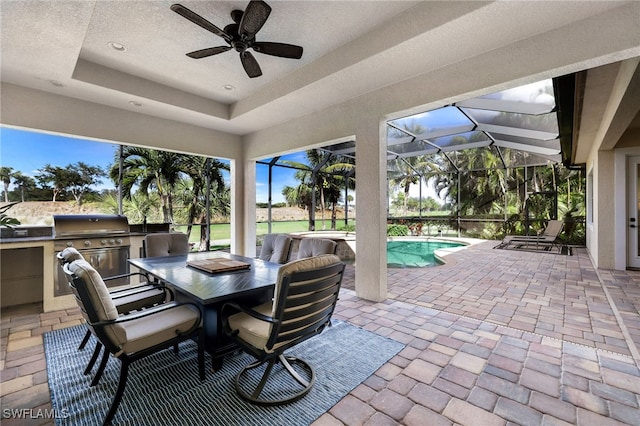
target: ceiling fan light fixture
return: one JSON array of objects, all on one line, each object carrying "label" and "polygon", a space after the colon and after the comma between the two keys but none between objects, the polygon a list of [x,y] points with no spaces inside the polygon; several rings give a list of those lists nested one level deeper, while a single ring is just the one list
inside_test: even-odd
[{"label": "ceiling fan light fixture", "polygon": [[137,101],[131,100],[133,101],[129,101],[129,104],[135,107],[142,107],[143,105],[143,104]]},{"label": "ceiling fan light fixture", "polygon": [[236,88],[234,86],[229,84],[226,84],[222,86],[224,90],[228,91],[232,91]]},{"label": "ceiling fan light fixture", "polygon": [[108,44],[112,49],[117,51],[120,52],[124,52],[127,50],[126,46],[120,43],[111,41],[113,42],[108,42]]}]

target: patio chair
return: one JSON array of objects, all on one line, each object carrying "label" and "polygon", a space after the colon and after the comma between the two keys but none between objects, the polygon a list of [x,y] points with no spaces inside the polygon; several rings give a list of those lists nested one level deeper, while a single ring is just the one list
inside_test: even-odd
[{"label": "patio chair", "polygon": [[315,238],[302,238],[300,242],[297,254],[296,259],[300,259],[305,258],[318,256],[324,254],[336,254],[337,244],[335,241],[329,239]]},{"label": "patio chair", "polygon": [[[127,277],[138,275],[145,277],[147,281],[137,285],[119,289],[109,290],[109,294],[119,314],[123,314],[147,308],[173,300],[174,296],[170,289],[156,282],[151,282],[145,274],[139,273],[126,274]],[[85,260],[81,253],[72,247],[67,247],[56,255],[61,269],[67,264],[77,260]],[[95,346],[93,354],[84,372],[85,376],[89,374],[93,368],[102,348],[102,344],[98,341]],[[88,329],[77,350],[83,350],[93,333]],[[102,368],[97,369],[100,373],[106,365],[108,353],[105,350],[101,363]],[[96,374],[91,384],[93,387],[97,384],[100,378],[101,374]],[[105,282],[110,280],[122,278],[123,274],[118,276],[103,278]]]},{"label": "patio chair", "polygon": [[512,246],[515,248],[522,248],[520,247],[535,245],[537,249],[542,246],[544,248],[552,247],[558,245],[558,238],[563,228],[564,224],[562,221],[556,220],[550,220],[542,233],[534,236],[525,236],[515,235],[505,236],[498,248],[509,248]]},{"label": "patio chair", "polygon": [[144,257],[157,257],[181,255],[188,254],[190,250],[188,236],[183,233],[174,232],[170,233],[151,233],[146,235],[143,241],[143,249]]},{"label": "patio chair", "polygon": [[266,234],[258,257],[262,260],[283,264],[287,263],[289,259],[292,243],[292,238],[285,234]]},{"label": "patio chair", "polygon": [[196,304],[171,302],[125,315],[119,315],[106,286],[98,272],[86,260],[77,260],[64,265],[63,269],[66,274],[83,316],[91,330],[108,352],[121,361],[119,382],[109,410],[104,420],[105,425],[110,424],[120,404],[126,384],[130,364],[142,358],[173,346],[176,348],[179,343],[188,339],[196,339],[198,344],[198,365],[200,381],[205,379],[204,360],[204,333],[201,324],[201,313]]},{"label": "patio chair", "polygon": [[[336,255],[323,255],[316,257],[297,260],[280,267],[273,300],[252,308],[247,308],[236,303],[226,303],[222,309],[223,330],[248,353],[255,357],[256,361],[244,367],[235,377],[235,389],[240,397],[252,403],[260,405],[280,405],[298,400],[310,391],[315,381],[315,373],[312,366],[303,360],[283,354],[286,350],[322,332],[329,323],[337,301],[345,266]],[[253,377],[252,370],[264,366],[264,372],[259,380],[257,376]],[[273,376],[282,376],[287,374],[295,380],[288,380],[277,377],[270,381]],[[281,364],[283,369],[272,369],[276,364]]]}]

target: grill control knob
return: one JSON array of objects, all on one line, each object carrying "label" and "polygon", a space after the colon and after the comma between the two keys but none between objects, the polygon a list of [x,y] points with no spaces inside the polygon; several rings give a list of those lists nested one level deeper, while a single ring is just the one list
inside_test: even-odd
[{"label": "grill control knob", "polygon": [[68,247],[73,247],[73,242],[67,242],[66,245]]},{"label": "grill control knob", "polygon": [[109,242],[110,244],[114,244],[115,242],[115,240],[114,239],[110,239]]},{"label": "grill control knob", "polygon": [[100,241],[101,245],[105,245],[107,244],[107,240],[104,239]]},{"label": "grill control knob", "polygon": [[118,244],[122,244],[123,242],[123,240],[121,239],[117,239],[116,242]]},{"label": "grill control knob", "polygon": [[87,240],[85,241],[84,242],[84,246],[87,247],[91,246],[91,241]]}]

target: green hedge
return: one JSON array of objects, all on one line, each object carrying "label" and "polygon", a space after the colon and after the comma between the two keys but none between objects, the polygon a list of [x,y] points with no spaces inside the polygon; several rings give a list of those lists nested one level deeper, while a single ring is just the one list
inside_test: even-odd
[{"label": "green hedge", "polygon": [[409,230],[407,226],[406,225],[390,224],[388,225],[387,226],[387,236],[407,236],[409,232]]}]

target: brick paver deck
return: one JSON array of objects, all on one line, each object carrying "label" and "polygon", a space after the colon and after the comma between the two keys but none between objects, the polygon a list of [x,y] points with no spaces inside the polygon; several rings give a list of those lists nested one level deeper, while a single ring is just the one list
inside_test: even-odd
[{"label": "brick paver deck", "polygon": [[[491,249],[496,243],[486,242],[451,255],[446,266],[428,269],[388,270],[389,299],[379,303],[362,300],[354,293],[354,268],[348,268],[335,317],[407,344],[402,351],[316,421],[313,425],[498,425],[517,424],[640,425],[640,272],[595,270],[584,250],[575,250],[573,256],[499,250]],[[2,408],[51,408],[42,340],[42,332],[81,323],[77,309],[40,314],[33,313],[33,306],[3,310],[0,359]],[[35,419],[28,421],[3,418],[2,425],[53,424],[51,420]]]}]

